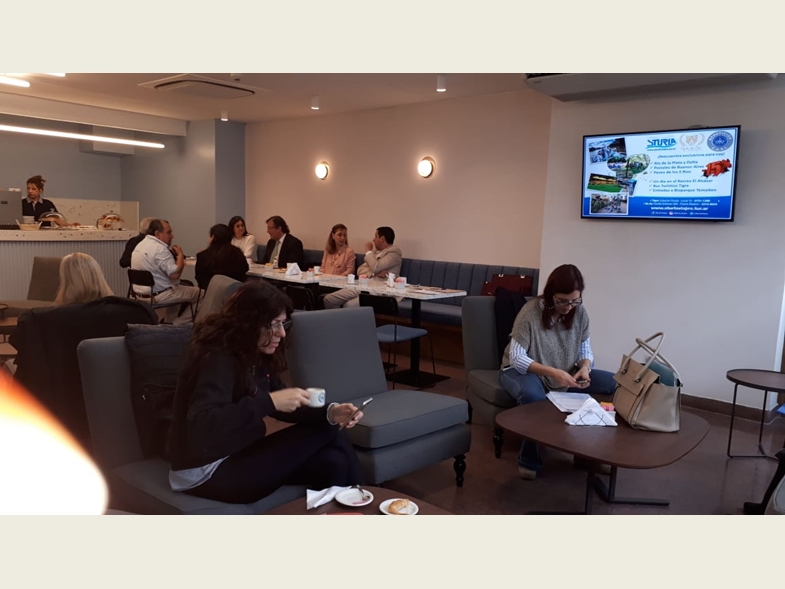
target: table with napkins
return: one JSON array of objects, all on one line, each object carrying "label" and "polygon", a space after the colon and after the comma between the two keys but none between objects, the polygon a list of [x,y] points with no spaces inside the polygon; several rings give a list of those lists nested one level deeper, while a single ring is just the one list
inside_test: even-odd
[{"label": "table with napkins", "polygon": [[593,398],[588,398],[578,410],[572,413],[565,418],[565,422],[570,425],[587,426],[611,426],[616,427],[615,414],[606,410]]}]

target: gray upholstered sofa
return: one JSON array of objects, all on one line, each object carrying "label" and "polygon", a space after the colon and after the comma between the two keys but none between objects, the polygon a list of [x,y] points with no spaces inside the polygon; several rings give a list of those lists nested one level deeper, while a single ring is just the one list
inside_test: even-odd
[{"label": "gray upholstered sofa", "polygon": [[[468,296],[480,295],[484,284],[495,274],[515,274],[532,276],[532,293],[536,294],[538,290],[539,269],[513,266],[437,261],[403,258],[401,276],[406,277],[409,284],[418,284],[453,289],[465,290]],[[461,296],[433,301],[425,301],[421,303],[421,321],[461,326]],[[323,251],[314,249],[305,249],[304,253],[306,266],[311,267],[321,264]],[[405,300],[398,304],[401,316],[410,316],[412,302]],[[266,249],[266,245],[258,245],[257,250],[257,259],[262,260]],[[365,254],[357,254],[356,268],[363,263]]]}]

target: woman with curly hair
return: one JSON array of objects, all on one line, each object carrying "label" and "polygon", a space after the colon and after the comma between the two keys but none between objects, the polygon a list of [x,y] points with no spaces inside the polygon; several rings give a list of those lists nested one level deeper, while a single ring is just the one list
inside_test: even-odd
[{"label": "woman with curly hair", "polygon": [[[286,484],[302,484],[317,488],[361,483],[360,466],[353,448],[341,426],[351,428],[363,417],[352,403],[335,404],[319,408],[309,408],[309,392],[299,388],[288,388],[280,377],[286,366],[284,343],[291,322],[292,302],[280,290],[265,283],[249,283],[243,285],[226,303],[220,312],[195,325],[188,357],[180,375],[173,408],[173,419],[169,437],[169,450],[171,459],[170,486],[174,490],[228,503],[250,503],[260,500]],[[266,416],[297,424],[266,436]]]}]

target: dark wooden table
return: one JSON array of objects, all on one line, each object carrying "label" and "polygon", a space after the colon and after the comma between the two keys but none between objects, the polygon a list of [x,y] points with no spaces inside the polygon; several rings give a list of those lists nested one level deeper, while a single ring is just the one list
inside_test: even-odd
[{"label": "dark wooden table", "polygon": [[321,515],[325,514],[354,512],[366,515],[385,515],[380,511],[379,505],[386,500],[394,498],[405,498],[417,504],[419,510],[417,515],[452,515],[451,513],[426,502],[403,493],[380,487],[365,486],[364,488],[374,495],[373,501],[368,505],[361,507],[348,507],[334,500],[312,510],[306,510],[306,498],[302,497],[281,506],[267,513],[266,515]]},{"label": "dark wooden table", "polygon": [[[751,369],[736,369],[726,372],[726,378],[734,383],[734,390],[727,450],[727,457],[732,458],[768,458],[777,461],[777,457],[767,455],[762,446],[762,436],[766,413],[767,396],[769,392],[785,393],[785,374],[769,370]],[[759,432],[758,447],[760,454],[744,455],[731,455],[731,445],[737,398],[737,390],[739,385],[749,388],[764,391]]]},{"label": "dark wooden table", "polygon": [[[496,423],[504,429],[545,446],[551,447],[585,459],[589,462],[584,513],[591,513],[593,496],[595,489],[605,502],[614,503],[660,505],[667,506],[670,501],[659,499],[625,498],[616,496],[617,468],[648,469],[666,466],[675,462],[691,451],[702,441],[709,431],[709,424],[701,417],[681,412],[680,432],[666,433],[635,430],[617,416],[617,427],[571,426],[564,421],[568,414],[560,412],[549,400],[519,406],[502,412],[496,418]],[[602,480],[596,477],[596,469],[599,464],[611,465],[610,479],[607,487]]]}]

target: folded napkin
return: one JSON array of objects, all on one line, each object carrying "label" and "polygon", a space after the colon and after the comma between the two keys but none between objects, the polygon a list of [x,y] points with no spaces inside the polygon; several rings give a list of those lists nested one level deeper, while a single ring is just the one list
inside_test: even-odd
[{"label": "folded napkin", "polygon": [[338,493],[351,487],[333,486],[329,488],[317,491],[308,489],[307,492],[307,510],[315,508],[327,503],[332,500]]},{"label": "folded napkin", "polygon": [[287,263],[287,269],[285,273],[286,276],[296,276],[301,275],[302,272],[297,263]]},{"label": "folded napkin", "polygon": [[617,426],[614,415],[603,409],[595,399],[589,397],[578,410],[566,417],[565,422],[571,425],[590,426]]}]

